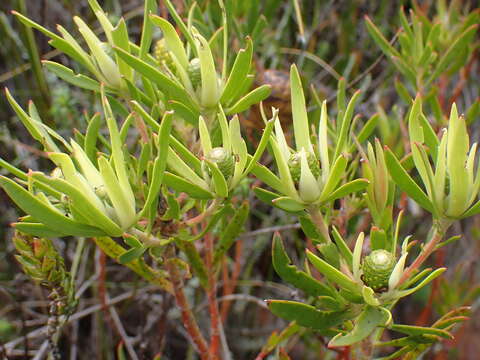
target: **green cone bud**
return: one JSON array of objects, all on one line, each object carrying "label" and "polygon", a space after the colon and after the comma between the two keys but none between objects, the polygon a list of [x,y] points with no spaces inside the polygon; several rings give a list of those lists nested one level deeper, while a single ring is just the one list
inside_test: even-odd
[{"label": "green cone bud", "polygon": [[376,291],[380,291],[384,288],[388,288],[388,281],[396,262],[393,254],[383,249],[382,249],[372,251],[369,255],[365,257],[362,266],[363,274],[362,278],[365,284]]},{"label": "green cone bud", "polygon": [[[291,175],[294,182],[297,183],[299,182],[301,173],[301,156],[300,152],[296,152],[291,155],[288,164]],[[320,174],[320,170],[319,163],[314,154],[307,152],[307,160],[309,168],[315,178],[318,178]]]},{"label": "green cone bud", "polygon": [[161,39],[156,42],[154,49],[154,56],[159,63],[164,65],[168,67],[171,71],[175,72],[175,65],[171,56],[170,52],[167,48],[164,39]]},{"label": "green cone bud", "polygon": [[187,68],[187,72],[193,87],[196,88],[200,85],[201,81],[201,77],[200,60],[197,58],[193,58],[190,62]]},{"label": "green cone bud", "polygon": [[207,154],[206,158],[217,165],[220,171],[224,176],[227,179],[232,176],[234,172],[235,160],[234,156],[228,151],[221,147],[215,147]]}]

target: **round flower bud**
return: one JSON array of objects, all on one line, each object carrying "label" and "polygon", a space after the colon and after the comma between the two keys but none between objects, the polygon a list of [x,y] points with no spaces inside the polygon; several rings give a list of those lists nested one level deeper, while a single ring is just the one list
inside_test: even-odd
[{"label": "round flower bud", "polygon": [[190,62],[187,68],[187,72],[193,87],[196,88],[200,85],[201,81],[201,77],[200,60],[197,58],[193,58]]},{"label": "round flower bud", "polygon": [[159,63],[164,65],[168,67],[171,71],[175,71],[175,65],[171,56],[170,52],[167,48],[165,43],[165,39],[161,39],[156,42],[154,49],[154,56]]},{"label": "round flower bud", "polygon": [[[291,175],[294,182],[297,183],[299,182],[301,173],[301,153],[299,152],[291,154],[288,164]],[[320,170],[319,163],[314,154],[310,153],[311,152],[306,152],[307,160],[310,170],[315,178],[318,178],[320,174]]]},{"label": "round flower bud", "polygon": [[367,286],[378,292],[387,287],[388,287],[388,281],[396,262],[394,255],[383,249],[373,250],[368,256],[365,256],[362,267],[363,273],[362,279]]},{"label": "round flower bud", "polygon": [[214,148],[207,154],[206,159],[217,165],[220,171],[226,179],[232,176],[234,172],[235,160],[234,156],[228,151],[221,147]]}]

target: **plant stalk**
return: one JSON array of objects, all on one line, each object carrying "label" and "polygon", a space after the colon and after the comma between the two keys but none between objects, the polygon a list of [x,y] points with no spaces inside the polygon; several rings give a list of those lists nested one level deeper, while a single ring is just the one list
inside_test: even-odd
[{"label": "plant stalk", "polygon": [[202,360],[210,360],[209,349],[206,341],[201,333],[198,325],[190,307],[183,289],[184,288],[183,277],[182,273],[178,269],[176,265],[173,261],[167,261],[166,265],[171,279],[173,290],[177,305],[180,308],[183,324],[190,337],[190,338]]}]

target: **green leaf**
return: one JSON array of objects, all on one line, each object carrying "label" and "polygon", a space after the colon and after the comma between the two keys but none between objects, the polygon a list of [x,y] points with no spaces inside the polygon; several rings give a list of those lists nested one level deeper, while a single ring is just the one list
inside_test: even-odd
[{"label": "green leaf", "polygon": [[343,116],[341,121],[341,125],[336,144],[335,151],[333,159],[337,159],[344,150],[347,140],[349,133],[351,122],[353,117],[353,113],[355,105],[360,95],[360,91],[359,90],[354,93],[351,99]]},{"label": "green leaf", "polygon": [[308,152],[313,152],[313,148],[310,139],[310,135],[307,111],[303,89],[299,74],[296,66],[293,64],[290,70],[291,103],[296,148],[299,152],[303,147]]},{"label": "green leaf", "polygon": [[420,187],[419,187],[405,170],[393,153],[390,149],[386,148],[385,151],[385,158],[388,169],[393,181],[399,186],[401,190],[405,192],[415,201],[422,207],[433,214],[433,206],[430,200]]},{"label": "green leaf", "polygon": [[141,257],[147,249],[146,247],[138,247],[136,248],[132,248],[128,250],[122,254],[118,257],[118,260],[120,264],[126,264],[131,262]]},{"label": "green leaf", "polygon": [[60,151],[51,138],[43,124],[37,120],[29,116],[20,106],[11,95],[7,87],[5,93],[8,101],[23,124],[27,129],[33,138],[42,144],[46,148],[44,150],[58,152],[56,151]]},{"label": "green leaf", "polygon": [[201,105],[207,108],[212,108],[216,106],[220,96],[218,86],[217,75],[213,58],[213,55],[207,40],[197,32],[195,30],[194,37],[196,41],[196,46],[200,62],[201,78]]},{"label": "green leaf", "polygon": [[94,236],[103,235],[104,231],[91,226],[79,223],[65,216],[51,206],[49,206],[22,187],[13,181],[3,176],[0,176],[0,184],[9,196],[23,211],[32,216],[37,220],[53,230],[61,229],[61,232],[69,235],[78,236]]},{"label": "green leaf", "polygon": [[150,17],[150,14],[155,13],[157,9],[157,0],[144,0],[143,24],[140,43],[140,49],[139,53],[141,59],[145,59],[150,49],[151,43],[152,42],[153,28]]},{"label": "green leaf", "polygon": [[289,321],[296,321],[299,325],[321,331],[340,325],[347,319],[351,318],[351,313],[344,311],[321,311],[310,305],[304,304],[299,302],[283,300],[269,300],[267,303],[269,308],[273,314]]},{"label": "green leaf", "polygon": [[334,290],[314,278],[305,272],[301,271],[294,265],[292,263],[286,252],[279,234],[275,233],[273,238],[272,253],[272,260],[273,266],[277,274],[286,282],[303,291],[307,294],[315,297],[322,296],[337,297]]},{"label": "green leaf", "polygon": [[[49,42],[50,45],[56,48],[77,61],[86,67],[90,71],[95,74],[98,74],[93,63],[88,55],[85,51],[83,51],[74,39],[72,44],[68,38],[64,39],[56,34],[50,31],[19,13],[15,11],[12,11],[12,14],[18,18],[22,23],[28,27],[37,29],[48,37],[52,39]],[[60,30],[65,38],[65,32],[63,28],[59,27],[59,32]]]},{"label": "green leaf", "polygon": [[170,96],[175,100],[177,100],[192,107],[193,108],[198,110],[198,106],[191,101],[191,97],[179,83],[172,80],[148,63],[130,54],[124,50],[116,47],[114,49],[121,59],[137,71],[148,79],[154,82],[158,86],[161,91]]},{"label": "green leaf", "polygon": [[228,185],[224,176],[216,164],[206,159],[204,159],[204,160],[211,172],[211,174],[215,191],[215,193],[219,196],[224,198],[228,197]]},{"label": "green leaf", "polygon": [[444,272],[446,271],[446,268],[438,268],[430,274],[417,285],[415,287],[405,290],[397,291],[398,298],[399,297],[404,297],[409,295],[419,290],[425,286],[439,276]]},{"label": "green leaf", "polygon": [[365,16],[365,20],[368,31],[374,40],[383,52],[389,57],[395,56],[396,57],[401,57],[401,55],[387,40],[379,30],[370,19],[368,16]]},{"label": "green leaf", "polygon": [[280,192],[284,192],[284,186],[279,178],[265,166],[260,164],[254,164],[253,168],[251,169],[251,173],[257,178],[261,180],[264,183],[276,190]]},{"label": "green leaf", "polygon": [[285,196],[274,199],[272,202],[273,205],[279,208],[289,212],[296,212],[301,211],[305,209],[305,205],[292,198]]},{"label": "green leaf", "polygon": [[[268,121],[256,150],[253,156],[249,161],[244,172],[244,174],[248,174],[256,164],[260,158],[264,151],[268,143],[273,130],[274,124],[274,120],[269,120],[271,121]],[[275,119],[276,115],[274,115]]]},{"label": "green leaf", "polygon": [[95,80],[82,74],[76,74],[69,68],[65,66],[55,62],[45,60],[41,62],[48,70],[52,72],[60,78],[69,83],[75,86],[88,90],[96,92],[100,92],[100,84]]},{"label": "green leaf", "polygon": [[256,88],[245,95],[240,99],[233,105],[226,110],[226,115],[230,115],[240,113],[246,110],[252,106],[252,105],[256,104],[265,99],[270,95],[271,91],[271,86],[265,84]]},{"label": "green leaf", "polygon": [[142,214],[149,209],[151,205],[158,196],[160,192],[161,186],[167,163],[167,156],[170,136],[171,128],[172,128],[173,112],[167,111],[165,113],[160,126],[158,137],[158,154],[155,160],[153,170],[153,176],[149,186],[148,195],[143,209],[140,214]]},{"label": "green leaf", "polygon": [[220,101],[222,103],[229,103],[238,96],[240,91],[242,88],[241,83],[245,81],[247,75],[250,69],[252,58],[253,50],[253,46],[251,38],[247,36],[246,43],[246,48],[239,51],[236,58],[227,81],[224,87]]},{"label": "green leaf", "polygon": [[200,113],[196,111],[196,110],[189,107],[180,102],[174,100],[170,100],[168,103],[169,107],[175,112],[175,115],[179,116],[185,120],[187,122],[192,125],[196,127],[198,127],[198,121]]},{"label": "green leaf", "polygon": [[[130,52],[130,44],[129,40],[127,27],[124,19],[121,18],[116,27],[112,29],[111,33],[113,45],[124,50],[128,53]],[[116,59],[120,72],[126,80],[133,81],[133,69],[125,62],[119,57],[117,53]]]},{"label": "green leaf", "polygon": [[11,225],[17,230],[24,233],[39,237],[51,238],[68,236],[68,234],[63,233],[59,231],[52,229],[43,224],[39,223],[22,222],[18,222]]},{"label": "green leaf", "polygon": [[310,215],[305,215],[307,216],[303,216],[299,217],[299,221],[302,229],[304,233],[308,238],[319,241],[323,240],[322,236],[318,230],[316,226],[312,221]]},{"label": "green leaf", "polygon": [[182,67],[186,69],[189,65],[188,58],[184,46],[177,33],[174,27],[171,23],[164,19],[156,15],[150,15],[151,21],[162,30],[163,36],[167,44],[167,48],[173,53],[180,63]]},{"label": "green leaf", "polygon": [[365,308],[355,321],[355,325],[352,331],[345,335],[340,333],[330,340],[328,347],[350,346],[361,341],[367,337],[379,326],[385,326],[391,319],[391,314],[387,309],[380,307],[375,307],[367,305]]},{"label": "green leaf", "polygon": [[447,339],[453,339],[453,336],[449,332],[442,329],[439,329],[428,327],[405,325],[394,324],[389,327],[389,329],[398,332],[408,335],[414,336],[421,335],[432,335],[441,337]]},{"label": "green leaf", "polygon": [[90,202],[88,198],[80,189],[60,178],[49,178],[41,173],[33,173],[32,176],[33,179],[46,184],[68,196],[72,202],[71,206],[76,208],[75,209],[87,219],[90,224],[102,229],[107,234],[111,236],[120,236],[123,232],[117,224],[110,219],[107,215],[103,213]]},{"label": "green leaf", "polygon": [[343,238],[335,226],[332,227],[332,232],[333,238],[343,258],[344,258],[348,265],[351,270],[352,268],[353,258],[353,254],[352,252]]},{"label": "green leaf", "polygon": [[471,26],[458,36],[448,49],[439,60],[435,68],[431,74],[427,82],[428,83],[432,81],[442,74],[449,66],[449,65],[453,63],[455,58],[467,47],[472,43],[472,40],[478,28],[478,24]]},{"label": "green leaf", "polygon": [[308,250],[307,251],[307,256],[309,260],[319,272],[332,282],[337,284],[341,287],[350,291],[355,294],[361,295],[360,289],[358,284],[351,279],[349,277]]},{"label": "green leaf", "polygon": [[335,161],[332,167],[326,183],[324,187],[320,196],[320,201],[324,201],[331,196],[333,192],[343,176],[347,165],[347,160],[344,155],[340,155]]},{"label": "green leaf", "polygon": [[164,175],[163,183],[169,187],[179,192],[184,192],[196,199],[201,199],[206,200],[214,198],[213,194],[199,186],[187,181],[180,177],[169,172],[165,172]]},{"label": "green leaf", "polygon": [[214,257],[214,263],[217,264],[233,244],[238,237],[242,232],[244,228],[245,222],[247,221],[249,213],[249,204],[246,200],[241,206],[235,213],[233,217],[225,228],[220,235],[219,240],[215,248]]},{"label": "green leaf", "polygon": [[337,199],[342,198],[350,194],[360,191],[364,189],[368,186],[369,182],[367,179],[363,179],[359,178],[361,179],[356,179],[341,186],[336,190],[329,196],[324,200],[325,202],[332,201]]},{"label": "green leaf", "polygon": [[96,113],[90,120],[88,124],[86,133],[85,137],[84,146],[85,152],[89,159],[95,164],[97,159],[96,153],[97,149],[96,144],[99,133],[102,120],[99,113]]}]

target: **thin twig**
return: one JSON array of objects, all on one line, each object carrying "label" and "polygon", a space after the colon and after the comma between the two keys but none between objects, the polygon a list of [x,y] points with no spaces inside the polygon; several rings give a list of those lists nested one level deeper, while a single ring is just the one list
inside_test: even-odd
[{"label": "thin twig", "polygon": [[189,335],[190,339],[196,348],[202,360],[209,360],[208,346],[201,332],[189,306],[184,291],[183,276],[173,261],[167,261],[167,269],[169,273],[176,301],[179,308],[180,308],[183,324]]},{"label": "thin twig", "polygon": [[207,233],[205,236],[206,264],[208,271],[208,287],[207,294],[209,306],[210,320],[210,344],[209,351],[212,358],[214,360],[218,359],[218,354],[220,342],[220,335],[219,328],[220,318],[216,293],[217,289],[216,274],[215,268],[213,264],[214,248],[214,239],[212,233]]},{"label": "thin twig", "polygon": [[[112,320],[117,330],[125,345],[126,349],[132,360],[139,360],[139,358],[134,349],[130,338],[127,334],[119,316],[117,310],[116,312],[115,306],[110,306],[109,309],[111,317]],[[107,293],[106,295],[107,301],[110,300],[110,299]]]}]

